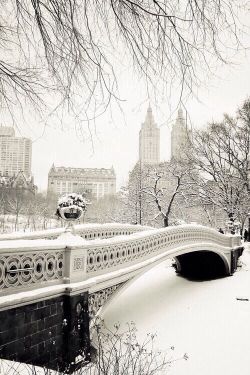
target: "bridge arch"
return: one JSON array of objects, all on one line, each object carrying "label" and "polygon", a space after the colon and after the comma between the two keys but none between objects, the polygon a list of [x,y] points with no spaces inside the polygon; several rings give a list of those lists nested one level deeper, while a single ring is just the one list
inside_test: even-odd
[{"label": "bridge arch", "polygon": [[189,279],[194,280],[205,280],[217,278],[230,275],[230,267],[228,261],[223,253],[219,253],[214,251],[208,250],[198,250],[193,252],[189,252],[175,257],[176,272]]},{"label": "bridge arch", "polygon": [[[204,244],[200,244],[185,246],[177,250],[176,255],[167,253],[157,261],[140,269],[140,271],[126,280],[119,284],[114,285],[117,282],[113,279],[114,292],[108,292],[108,297],[105,301],[102,296],[102,304],[99,309],[95,313],[94,315],[102,318],[105,312],[112,302],[116,299],[129,287],[136,282],[136,280],[148,271],[167,260],[172,259],[176,260],[177,266],[176,272],[192,280],[206,280],[230,275],[230,256],[221,251],[220,247],[215,248],[215,247],[208,244]],[[196,268],[186,270],[185,264],[191,260],[195,259],[195,267],[202,267],[201,272],[207,270],[201,266],[207,262],[205,261],[211,257],[211,266],[217,263],[216,269],[214,274],[208,273],[202,276],[200,272],[195,273]],[[203,264],[200,261],[203,260]],[[190,273],[186,271],[192,271]]]}]

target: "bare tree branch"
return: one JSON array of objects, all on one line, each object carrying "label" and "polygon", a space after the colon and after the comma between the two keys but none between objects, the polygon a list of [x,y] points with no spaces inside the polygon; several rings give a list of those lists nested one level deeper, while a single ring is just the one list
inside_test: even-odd
[{"label": "bare tree branch", "polygon": [[[24,107],[29,104],[42,111],[45,104],[58,109],[66,103],[68,108],[82,120],[88,121],[103,112],[112,101],[120,101],[117,78],[119,71],[114,66],[122,66],[123,60],[127,66],[133,64],[134,69],[152,85],[159,79],[167,83],[174,80],[181,88],[181,92],[185,89],[192,90],[195,85],[200,84],[200,78],[197,67],[206,66],[209,70],[211,56],[223,62],[227,62],[224,38],[233,40],[230,47],[238,47],[240,43],[238,36],[239,22],[237,16],[237,7],[229,0],[194,0],[174,1],[118,0],[6,0],[1,8],[0,23],[0,50],[2,58],[0,62],[0,106],[13,115],[15,106]],[[46,94],[49,99],[45,100]]]}]

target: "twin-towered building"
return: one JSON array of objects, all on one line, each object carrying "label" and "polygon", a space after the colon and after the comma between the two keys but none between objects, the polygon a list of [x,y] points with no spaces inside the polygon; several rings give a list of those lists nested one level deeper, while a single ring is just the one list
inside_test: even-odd
[{"label": "twin-towered building", "polygon": [[[171,153],[169,161],[160,161],[160,131],[154,119],[150,105],[147,110],[145,121],[142,124],[139,135],[139,158],[133,169],[130,173],[128,186],[129,192],[129,198],[131,202],[133,222],[150,225],[155,225],[155,221],[154,217],[161,217],[156,209],[153,197],[155,193],[154,189],[157,173],[161,177],[157,181],[157,189],[163,192],[165,201],[170,201],[176,189],[177,183],[177,178],[174,172],[175,168],[185,166],[187,159],[187,153],[188,147],[190,153],[191,133],[186,124],[182,109],[180,108],[175,122],[171,131]],[[181,200],[182,195],[180,191],[179,196],[175,198],[175,206],[179,205],[177,216],[187,216],[187,212],[180,214],[180,210],[184,209],[184,205]],[[166,141],[166,147],[168,147],[169,142]],[[164,202],[164,209],[166,208]]]},{"label": "twin-towered building", "polygon": [[[144,123],[142,124],[139,135],[139,161],[143,164],[147,165],[158,164],[160,163],[160,130],[155,122],[152,111],[150,105],[147,110],[146,118]],[[173,125],[171,133],[171,160],[175,160],[179,161],[185,159],[185,151],[187,148],[190,141],[190,132],[187,128],[182,109],[180,108],[178,111],[178,115],[174,125]]]}]

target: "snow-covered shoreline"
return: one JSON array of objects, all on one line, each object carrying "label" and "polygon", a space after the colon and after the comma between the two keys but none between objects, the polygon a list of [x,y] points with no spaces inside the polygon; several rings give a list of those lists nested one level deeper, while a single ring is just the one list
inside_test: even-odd
[{"label": "snow-covered shoreline", "polygon": [[166,351],[171,345],[175,347],[175,356],[179,357],[186,353],[189,357],[188,361],[178,361],[171,367],[170,375],[220,375],[224,374],[231,375],[249,375],[250,363],[250,349],[249,345],[250,333],[250,250],[248,246],[241,258],[242,267],[231,277],[216,280],[200,282],[192,282],[177,276],[168,263],[156,267],[140,278],[126,290],[109,306],[104,315],[105,322],[110,328],[118,320],[123,324],[129,321],[135,321],[139,335],[142,339],[147,332],[157,333],[156,345],[162,351]]}]

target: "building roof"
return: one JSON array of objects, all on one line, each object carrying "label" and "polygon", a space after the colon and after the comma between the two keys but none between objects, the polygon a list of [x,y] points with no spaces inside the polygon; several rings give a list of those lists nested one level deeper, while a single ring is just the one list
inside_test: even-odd
[{"label": "building roof", "polygon": [[142,125],[142,127],[155,127],[153,128],[157,127],[154,119],[152,109],[150,105],[150,103],[147,110],[147,112],[146,116],[145,121]]},{"label": "building roof", "polygon": [[72,175],[81,175],[98,176],[103,175],[116,177],[115,172],[113,167],[109,168],[79,168],[65,167],[63,166],[57,167],[53,164],[49,172],[49,175],[57,174],[58,175],[65,175],[63,174]]},{"label": "building roof", "polygon": [[25,190],[28,190],[32,192],[36,192],[37,191],[37,187],[34,183],[33,176],[27,177],[26,178],[25,174],[21,171],[20,170],[16,176],[0,176],[0,188],[4,187],[5,188],[21,188]]},{"label": "building roof", "polygon": [[2,126],[1,124],[0,129],[0,137],[4,137],[2,136],[7,137],[7,136],[10,137],[14,137],[15,135],[15,131],[13,127]]}]

